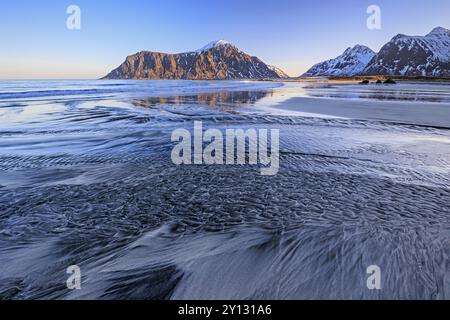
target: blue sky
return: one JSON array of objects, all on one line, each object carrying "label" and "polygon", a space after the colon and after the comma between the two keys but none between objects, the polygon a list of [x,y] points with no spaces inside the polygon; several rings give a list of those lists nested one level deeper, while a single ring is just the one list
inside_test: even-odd
[{"label": "blue sky", "polygon": [[[0,8],[0,79],[64,78],[99,78],[123,62],[126,56],[141,50],[168,52],[183,52],[197,49],[214,40],[221,39],[229,40],[246,52],[257,56],[267,63],[280,67],[293,76],[298,76],[315,63],[339,55],[348,47],[357,44],[367,45],[376,50],[398,33],[424,35],[437,26],[450,28],[450,0],[343,0],[339,1],[325,0],[170,0],[39,0],[1,0]],[[82,30],[72,31],[66,28],[67,8],[71,3],[81,7]],[[366,26],[367,15],[366,10],[371,3],[380,6],[382,17],[382,30],[369,30]]]}]

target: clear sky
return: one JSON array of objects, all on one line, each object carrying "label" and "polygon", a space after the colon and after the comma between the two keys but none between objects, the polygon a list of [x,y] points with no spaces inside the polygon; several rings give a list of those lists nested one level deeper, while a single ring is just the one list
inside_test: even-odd
[{"label": "clear sky", "polygon": [[[0,0],[0,79],[11,79],[74,78],[78,79],[99,78],[123,62],[126,56],[142,50],[166,52],[182,52],[195,50],[214,40],[227,39],[246,52],[257,56],[267,63],[278,66],[292,76],[298,76],[315,63],[339,55],[348,47],[357,44],[367,45],[376,51],[398,33],[424,35],[438,25],[450,29],[450,0],[276,0],[48,0]],[[370,4],[376,4],[381,8],[382,30],[369,30],[366,25],[368,15],[366,11]],[[67,7],[74,4],[81,8],[81,30],[70,30],[66,27]]]}]

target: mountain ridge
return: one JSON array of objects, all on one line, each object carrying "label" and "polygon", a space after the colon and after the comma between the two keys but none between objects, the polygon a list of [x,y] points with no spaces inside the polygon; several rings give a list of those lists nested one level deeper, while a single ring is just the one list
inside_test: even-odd
[{"label": "mountain ridge", "polygon": [[211,42],[205,46],[195,51],[174,54],[149,51],[142,51],[129,56],[126,59],[120,66],[101,79],[148,79],[157,80],[161,79],[174,80],[227,80],[250,79],[260,80],[261,79],[281,79],[285,73],[279,69],[266,64],[258,58],[250,55],[244,52],[230,42],[223,40],[220,40]]},{"label": "mountain ridge", "polygon": [[366,46],[360,45],[355,45],[354,47],[350,47],[345,50],[343,54],[333,59],[330,59],[316,64],[307,71],[302,77],[309,76],[353,76],[362,72],[369,62],[376,54],[375,52]]},{"label": "mountain ridge", "polygon": [[[417,77],[450,77],[450,30],[442,27],[437,27],[424,36],[411,36],[399,33],[395,36],[382,47],[377,54],[368,48],[357,44],[354,48],[348,48],[343,54],[336,58],[324,61],[316,64],[300,77],[317,76],[336,76],[341,77],[364,76],[394,76]],[[367,55],[359,54],[364,52],[363,48],[367,48]],[[369,54],[370,50],[373,54]]]},{"label": "mountain ridge", "polygon": [[362,73],[362,75],[379,75],[402,76],[421,76],[444,77],[450,76],[450,30],[440,27],[436,27],[431,32],[424,36],[412,36],[401,34],[397,35],[384,45],[368,65]]}]

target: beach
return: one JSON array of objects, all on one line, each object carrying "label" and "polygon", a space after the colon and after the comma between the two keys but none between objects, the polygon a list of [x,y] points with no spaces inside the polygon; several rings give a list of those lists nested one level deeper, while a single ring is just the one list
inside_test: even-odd
[{"label": "beach", "polygon": [[[448,84],[403,82],[394,85],[360,85],[352,83],[300,83],[232,81],[12,81],[0,83],[0,292],[2,299],[446,299],[450,296],[450,271],[447,258],[450,253],[450,90]],[[169,156],[174,145],[170,136],[175,129],[192,130],[194,121],[202,121],[204,129],[275,129],[280,131],[280,168],[276,176],[262,176],[258,165],[175,165]],[[66,287],[66,267],[80,265],[83,277],[82,290],[68,291]],[[378,265],[383,273],[383,290],[367,290],[367,269],[370,265]]]}]

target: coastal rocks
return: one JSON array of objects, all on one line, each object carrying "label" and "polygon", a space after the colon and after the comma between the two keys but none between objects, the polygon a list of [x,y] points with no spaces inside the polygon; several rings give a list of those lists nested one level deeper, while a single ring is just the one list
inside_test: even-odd
[{"label": "coastal rocks", "polygon": [[385,81],[384,80],[384,84],[396,84],[396,80],[395,82],[394,80],[390,78],[388,79]]},{"label": "coastal rocks", "polygon": [[370,80],[366,79],[365,79],[358,83],[362,85],[377,84],[396,84],[397,82],[391,78],[389,78],[383,81],[381,80],[380,79],[374,82],[370,82]]}]

